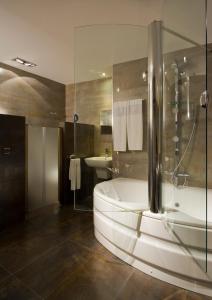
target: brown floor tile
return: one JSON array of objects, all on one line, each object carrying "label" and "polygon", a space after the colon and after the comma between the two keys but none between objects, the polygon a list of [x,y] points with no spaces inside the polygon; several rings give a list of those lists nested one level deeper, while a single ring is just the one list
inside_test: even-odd
[{"label": "brown floor tile", "polygon": [[[44,226],[44,220],[40,221],[33,219],[34,224],[27,225],[28,231],[23,234],[17,234],[15,241],[11,243],[8,239],[8,247],[5,237],[4,246],[0,247],[0,263],[3,267],[11,272],[15,272],[25,267],[29,264],[48,251],[64,242],[77,232],[85,232],[87,227],[86,219],[81,218],[76,214],[69,219],[71,212],[64,218],[58,218],[58,216],[54,216],[54,221],[47,222],[46,226]],[[13,240],[15,234],[11,235],[10,239]],[[92,227],[92,223],[89,221],[89,226]],[[52,217],[50,214],[50,219]]]},{"label": "brown floor tile", "polygon": [[[0,299],[19,300],[43,298],[44,297],[52,300],[125,300],[208,300],[212,298],[203,296],[185,291],[144,274],[126,264],[113,255],[98,242],[95,238],[93,230],[93,215],[89,212],[74,211],[71,207],[63,207],[56,206],[45,208],[30,217],[26,223],[19,226],[12,230],[11,229],[0,233]],[[17,279],[8,275],[5,269],[11,272],[16,272]]]},{"label": "brown floor tile", "polygon": [[9,276],[11,275],[4,269],[0,266],[0,284],[2,281],[3,280]]},{"label": "brown floor tile", "polygon": [[86,248],[80,247],[74,243],[69,241],[64,243],[64,244],[55,248],[35,261],[35,262],[25,268],[21,271],[16,273],[16,276],[21,280],[28,286],[34,290],[43,297],[49,296],[54,290],[59,288],[62,283],[70,278],[75,271],[82,265],[90,260],[91,254]]},{"label": "brown floor tile", "polygon": [[110,300],[116,299],[116,296],[120,289],[124,286],[126,282],[129,277],[133,272],[133,268],[132,268],[125,264],[120,263],[120,261],[108,260],[103,259],[105,258],[99,259],[99,255],[91,255],[87,261],[78,268],[76,270],[67,280],[62,283],[62,285],[51,294],[48,299],[50,300],[54,300],[58,299],[63,300],[69,299],[92,300]]},{"label": "brown floor tile", "polygon": [[178,289],[177,292],[174,293],[170,295],[163,299],[164,300],[209,300],[212,298],[205,296],[190,292],[187,291],[182,289]]},{"label": "brown floor tile", "polygon": [[42,299],[34,293],[34,292],[27,288],[18,280],[13,277],[10,277],[0,285],[0,300],[35,300]]},{"label": "brown floor tile", "polygon": [[11,272],[15,272],[31,263],[50,249],[57,246],[58,244],[57,240],[51,236],[46,236],[38,235],[36,236],[28,237],[17,243],[9,245],[8,247],[4,247],[4,249],[0,250],[0,264],[6,269]]},{"label": "brown floor tile", "polygon": [[191,292],[185,291],[186,298],[184,299],[187,300],[211,300],[212,298],[210,297],[205,296]]},{"label": "brown floor tile", "polygon": [[174,286],[153,278],[137,270],[134,270],[134,272],[118,295],[117,299],[121,300],[136,299],[153,300],[157,300],[172,299],[171,297],[177,293],[178,293],[179,288],[178,288]]}]

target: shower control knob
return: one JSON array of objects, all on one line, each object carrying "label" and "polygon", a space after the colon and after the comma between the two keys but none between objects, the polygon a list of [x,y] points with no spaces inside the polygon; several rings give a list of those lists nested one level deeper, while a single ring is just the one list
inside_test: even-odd
[{"label": "shower control knob", "polygon": [[203,108],[207,108],[209,100],[209,94],[207,90],[203,92],[202,93],[200,97],[200,106]]}]

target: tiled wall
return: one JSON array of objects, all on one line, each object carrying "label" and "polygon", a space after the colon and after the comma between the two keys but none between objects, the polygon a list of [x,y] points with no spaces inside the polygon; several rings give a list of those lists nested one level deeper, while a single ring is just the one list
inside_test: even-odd
[{"label": "tiled wall", "polygon": [[[74,94],[76,91],[76,110],[80,115],[80,122],[96,125],[95,144],[95,156],[102,152],[107,142],[99,133],[98,127],[99,121],[99,114],[102,109],[108,109],[111,105],[112,94],[110,89],[113,89],[113,102],[140,98],[145,99],[143,108],[144,118],[144,147],[143,151],[113,152],[114,167],[118,167],[120,171],[120,176],[147,180],[148,157],[147,148],[147,107],[148,89],[147,82],[142,79],[142,73],[147,71],[147,58],[113,65],[113,80],[109,79],[86,82],[77,84],[75,92],[73,84],[66,87],[66,117],[69,121],[74,111]],[[173,75],[170,69],[171,64],[175,61],[182,62],[184,57],[187,56],[187,64],[181,66],[181,71],[187,71],[190,77],[190,91],[191,109],[195,108],[197,120],[193,139],[184,160],[180,171],[190,173],[188,185],[194,186],[205,187],[206,179],[206,133],[205,110],[199,107],[199,99],[201,94],[205,89],[205,51],[201,48],[191,48],[167,54],[165,58],[165,63],[168,67],[167,71],[168,75],[166,85],[167,89],[164,99],[166,108],[163,157],[170,159],[170,163],[173,164],[174,151],[174,144],[172,139],[175,134],[175,126],[171,103],[174,98],[174,88]],[[210,102],[208,110],[208,187],[212,189],[212,153],[210,150],[212,147],[212,106]],[[188,121],[182,116],[181,123],[181,157],[189,140],[190,135],[192,131],[194,120]],[[212,53],[209,51],[208,60],[208,77],[209,91],[211,90],[212,70]],[[185,103],[186,99],[184,94],[183,103],[184,106],[182,110],[185,116]],[[166,176],[165,179],[170,181],[170,176]],[[164,163],[164,170],[168,167]],[[174,169],[172,165],[170,171]]]},{"label": "tiled wall", "polygon": [[[191,121],[185,120],[186,104],[185,91],[182,97],[183,106],[181,106],[182,114],[180,124],[181,130],[180,134],[181,142],[181,149],[180,156],[181,158],[189,140],[193,127],[195,116],[197,121],[191,143],[181,167],[178,171],[188,173],[190,176],[188,183],[191,186],[205,187],[206,183],[206,111],[199,105],[200,94],[205,90],[206,77],[205,72],[206,65],[204,48],[191,48],[171,53],[165,56],[165,66],[168,66],[167,71],[167,78],[164,102],[166,108],[165,121],[165,127],[163,135],[164,140],[163,157],[171,160],[167,164],[172,164],[169,171],[173,171],[174,144],[172,139],[175,134],[174,116],[172,110],[172,102],[174,99],[174,89],[173,72],[170,68],[171,64],[176,61],[181,65],[180,71],[187,71],[190,77],[190,95],[191,107],[195,112]],[[127,62],[113,66],[113,101],[121,101],[139,98],[147,99],[148,96],[147,83],[142,80],[142,72],[147,71],[147,59]],[[132,152],[132,151],[114,153],[114,165],[120,169],[120,175],[126,177],[142,179],[147,179],[148,158],[147,147],[147,100],[144,103],[144,147],[143,151]],[[212,189],[212,150],[212,138],[211,134],[212,130],[212,106],[210,102],[208,112],[208,187]],[[208,60],[208,73],[209,93],[212,87],[210,83],[212,79],[212,53],[209,51]],[[183,65],[181,64],[185,55],[187,58],[187,64]],[[170,175],[163,178],[170,181]],[[164,170],[166,169],[166,165],[164,165]]]},{"label": "tiled wall", "polygon": [[[173,142],[173,138],[176,134],[175,130],[174,113],[175,88],[174,87],[174,72],[170,65],[174,62],[177,62],[180,66],[179,71],[188,73],[190,80],[190,102],[191,120],[186,119],[187,107],[187,100],[185,86],[185,80],[183,76],[180,76],[179,83],[180,115],[179,123],[180,127],[179,135],[180,141],[180,151],[179,160],[184,156],[184,157],[177,172],[182,173],[189,173],[188,184],[189,186],[206,187],[206,110],[200,106],[200,98],[201,94],[206,88],[206,78],[205,74],[206,68],[205,49],[200,47],[195,47],[167,54],[165,57],[165,68],[167,72],[165,87],[166,85],[164,101],[166,109],[165,114],[164,144],[163,153],[167,161],[164,165],[164,170],[172,171],[177,166],[174,162],[175,143]],[[211,106],[209,106],[208,117],[208,145],[209,149],[208,154],[208,187],[212,189],[212,178],[211,174],[212,168],[212,153],[210,150],[212,146],[210,130],[212,126],[211,112]],[[163,177],[170,182],[171,179],[171,175],[167,175]],[[187,57],[187,63],[183,63],[183,58]],[[209,68],[209,77],[211,77],[211,66]],[[208,66],[210,66],[212,61],[210,57]],[[180,179],[180,183],[183,184],[184,179]],[[190,139],[190,146],[187,148],[189,141]],[[186,155],[185,152],[187,147]]]},{"label": "tiled wall", "polygon": [[73,113],[76,112],[79,116],[79,123],[89,124],[95,126],[94,137],[94,155],[100,155],[104,154],[105,148],[112,150],[112,135],[100,134],[100,112],[103,110],[108,110],[112,109],[112,78],[105,78],[107,79],[102,79],[79,83],[75,85],[71,84],[66,86],[66,121],[73,121]]},{"label": "tiled wall", "polygon": [[113,101],[124,101],[134,99],[144,99],[143,106],[143,117],[144,123],[143,132],[144,136],[143,143],[143,151],[136,151],[118,152],[120,153],[113,152],[114,166],[119,168],[120,172],[120,176],[125,177],[147,180],[148,154],[147,156],[147,106],[148,90],[147,81],[144,81],[142,77],[142,73],[147,71],[147,58],[142,59],[119,64],[113,65]]},{"label": "tiled wall", "polygon": [[4,64],[0,63],[0,114],[7,114],[21,116],[25,116],[28,124],[47,126],[58,126],[60,122],[65,121],[65,85],[35,75],[9,66]]}]

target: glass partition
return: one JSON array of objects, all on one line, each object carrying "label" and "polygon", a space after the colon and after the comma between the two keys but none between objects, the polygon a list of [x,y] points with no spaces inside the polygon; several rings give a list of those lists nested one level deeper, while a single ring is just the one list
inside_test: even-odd
[{"label": "glass partition", "polygon": [[[164,224],[168,229],[174,240],[176,239],[201,269],[207,270],[207,226],[212,220],[207,223],[207,109],[204,103],[206,97],[207,83],[206,62],[206,38],[205,1],[197,0],[183,1],[167,0],[164,5],[163,24],[163,55],[164,59],[163,78],[163,103],[164,107],[163,126],[163,167],[162,204],[163,208]],[[192,6],[192,15],[190,12]]]},{"label": "glass partition", "polygon": [[[75,209],[92,210],[94,202],[94,209],[102,211],[134,211],[139,212],[144,209],[148,209],[147,180],[147,136],[146,132],[147,112],[147,28],[142,26],[120,25],[95,25],[91,26],[79,27],[75,29],[75,83],[74,87],[75,101],[75,151],[73,158],[80,159],[81,169],[81,185],[75,188]],[[105,197],[109,199],[110,205],[100,201],[95,201],[95,197]],[[99,183],[104,183],[95,189],[96,194],[93,198],[93,189]],[[129,179],[132,183],[130,191],[128,183]],[[143,179],[143,186],[140,186],[140,179]],[[142,194],[138,191],[142,190]]]}]

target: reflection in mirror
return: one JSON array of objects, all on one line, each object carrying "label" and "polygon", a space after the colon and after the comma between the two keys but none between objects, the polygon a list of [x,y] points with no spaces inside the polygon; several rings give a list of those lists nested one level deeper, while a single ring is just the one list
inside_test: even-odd
[{"label": "reflection in mirror", "polygon": [[112,110],[104,110],[100,112],[100,123],[101,133],[102,135],[107,134],[105,135],[112,134]]},{"label": "reflection in mirror", "polygon": [[100,112],[100,126],[112,126],[112,110],[104,110]]}]

